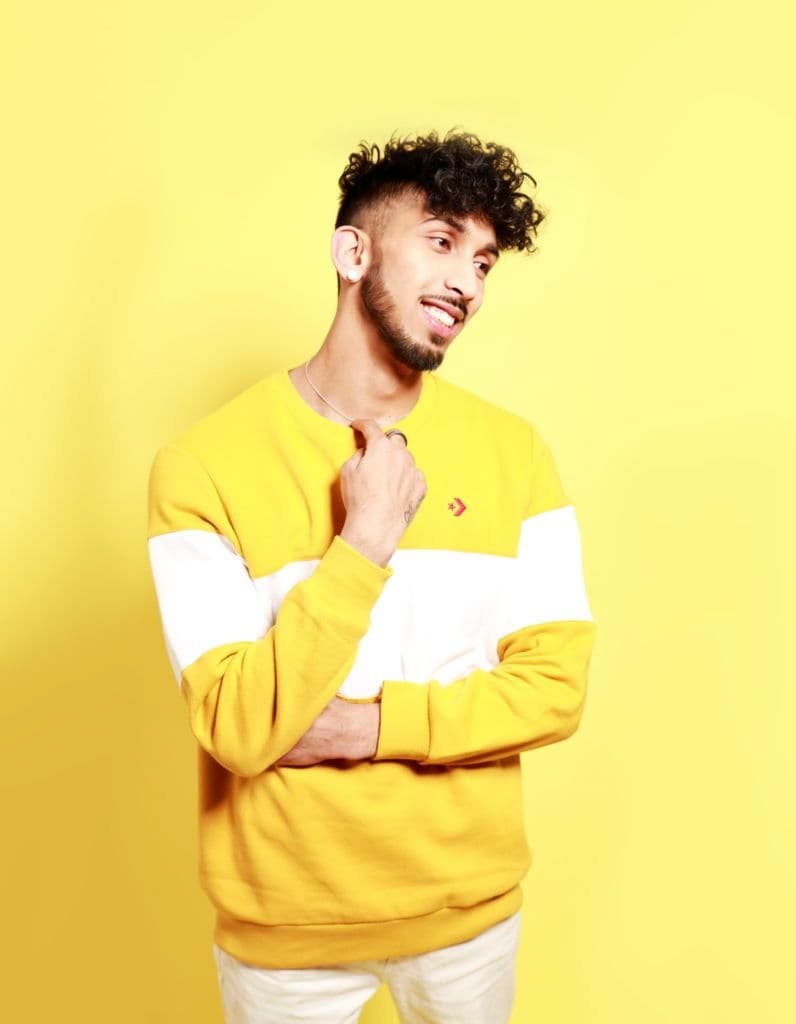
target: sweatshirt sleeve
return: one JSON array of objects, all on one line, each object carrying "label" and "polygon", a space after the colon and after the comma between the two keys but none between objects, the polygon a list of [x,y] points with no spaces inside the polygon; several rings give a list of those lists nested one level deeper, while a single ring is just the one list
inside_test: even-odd
[{"label": "sweatshirt sleeve", "polygon": [[241,777],[252,777],[266,770],[295,745],[330,701],[355,660],[359,642],[369,628],[372,609],[393,569],[371,561],[337,534],[309,577],[297,582],[284,597],[275,616],[256,589],[220,495],[206,469],[195,456],[174,443],[157,450],[150,472],[148,491],[148,551],[168,659],[188,710],[191,729],[198,742],[221,766]]},{"label": "sweatshirt sleeve", "polygon": [[498,664],[490,670],[477,669],[449,683],[384,680],[381,693],[381,726],[374,760],[407,759],[424,764],[470,765],[498,759],[565,739],[577,729],[583,712],[588,670],[596,632],[583,577],[580,535],[575,511],[563,489],[551,451],[538,432],[532,428],[530,491],[524,509],[515,575],[500,596],[499,622],[502,633],[497,643]]}]

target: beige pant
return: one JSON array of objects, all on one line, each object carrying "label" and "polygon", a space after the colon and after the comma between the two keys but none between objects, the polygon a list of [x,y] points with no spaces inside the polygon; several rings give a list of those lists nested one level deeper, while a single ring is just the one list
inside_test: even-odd
[{"label": "beige pant", "polygon": [[259,967],[238,960],[214,943],[212,947],[218,974],[225,1024],[285,1024],[298,1021],[316,1024],[357,1024],[364,1006],[384,982],[388,985],[402,1024],[508,1024],[515,993],[515,965],[520,929],[520,910],[468,941],[416,955],[382,960],[365,960],[323,968],[276,969]]}]

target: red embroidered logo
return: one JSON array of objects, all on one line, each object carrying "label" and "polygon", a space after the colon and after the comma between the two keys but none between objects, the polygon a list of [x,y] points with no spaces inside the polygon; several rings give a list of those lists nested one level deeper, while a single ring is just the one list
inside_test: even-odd
[{"label": "red embroidered logo", "polygon": [[448,504],[449,510],[452,510],[454,515],[457,516],[461,515],[465,510],[467,506],[456,496],[453,501]]}]

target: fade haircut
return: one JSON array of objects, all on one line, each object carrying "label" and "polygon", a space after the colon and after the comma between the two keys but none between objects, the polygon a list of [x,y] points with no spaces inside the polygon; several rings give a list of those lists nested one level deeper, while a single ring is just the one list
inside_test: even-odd
[{"label": "fade haircut", "polygon": [[[474,134],[450,129],[441,140],[435,131],[402,139],[394,135],[385,143],[383,156],[378,145],[361,141],[358,149],[349,155],[348,164],[339,179],[340,199],[335,228],[348,224],[367,230],[376,246],[387,219],[391,203],[410,194],[425,198],[428,211],[438,217],[469,217],[487,221],[493,228],[499,250],[536,251],[535,235],[546,214],[531,197],[520,191],[526,178],[536,187],[536,179],[520,168],[514,151],[493,142],[484,143]],[[336,273],[338,296],[340,289],[340,276]]]}]

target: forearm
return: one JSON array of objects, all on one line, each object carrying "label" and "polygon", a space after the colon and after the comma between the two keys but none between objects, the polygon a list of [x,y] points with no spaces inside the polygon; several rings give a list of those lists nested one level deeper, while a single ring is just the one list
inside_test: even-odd
[{"label": "forearm", "polygon": [[353,761],[371,759],[377,748],[380,720],[380,704],[376,702],[350,702],[343,698],[335,696],[294,746],[275,763],[277,767],[293,766],[302,767],[330,760],[342,760]]}]

